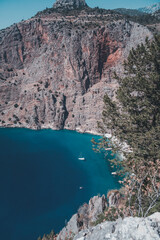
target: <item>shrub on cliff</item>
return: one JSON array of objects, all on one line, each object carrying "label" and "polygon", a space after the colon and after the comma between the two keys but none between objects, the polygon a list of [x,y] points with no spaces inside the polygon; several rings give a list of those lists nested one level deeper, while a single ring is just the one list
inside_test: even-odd
[{"label": "shrub on cliff", "polygon": [[150,14],[145,14],[134,16],[123,14],[125,17],[127,19],[131,21],[139,23],[143,25],[147,25],[159,23],[160,21],[157,17]]},{"label": "shrub on cliff", "polygon": [[[124,78],[114,75],[119,82],[120,86],[117,92],[117,98],[114,102],[106,94],[104,100],[103,123],[101,126],[102,131],[106,133],[107,129],[111,129],[112,136],[116,136],[116,141],[111,143],[104,138],[98,146],[104,149],[112,147],[113,151],[123,153],[123,160],[115,159],[111,161],[112,165],[117,168],[117,172],[124,177],[122,182],[123,186],[123,194],[126,200],[124,214],[129,215],[146,216],[153,212],[157,211],[160,203],[160,107],[160,37],[158,36],[151,42],[146,39],[145,45],[141,44],[136,49],[131,51],[127,60],[124,64]],[[124,144],[128,145],[128,149],[124,148]]]}]

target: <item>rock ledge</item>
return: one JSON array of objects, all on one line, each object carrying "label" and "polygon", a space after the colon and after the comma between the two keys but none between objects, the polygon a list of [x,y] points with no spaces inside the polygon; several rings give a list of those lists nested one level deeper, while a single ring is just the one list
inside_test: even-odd
[{"label": "rock ledge", "polygon": [[117,221],[113,222],[105,222],[100,224],[96,226],[80,232],[76,235],[74,236],[73,240],[100,240],[104,239],[109,240],[127,240],[131,239],[138,240],[159,240],[160,238],[160,213],[158,212],[146,218],[137,218],[129,217],[122,220],[123,219],[118,219]]}]

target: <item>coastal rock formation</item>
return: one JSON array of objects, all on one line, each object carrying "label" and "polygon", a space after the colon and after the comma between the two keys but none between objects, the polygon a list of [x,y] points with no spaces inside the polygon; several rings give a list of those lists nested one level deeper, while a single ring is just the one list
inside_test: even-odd
[{"label": "coastal rock formation", "polygon": [[87,5],[85,1],[86,0],[58,0],[54,3],[53,8],[68,8],[72,9],[86,7]]},{"label": "coastal rock formation", "polygon": [[160,213],[154,213],[154,214],[146,218],[137,218],[129,217],[122,220],[123,219],[118,219],[117,221],[113,222],[105,222],[98,225],[82,231],[75,236],[74,236],[73,240],[105,240],[103,239],[110,240],[127,240],[131,239],[138,240],[159,240],[160,238]]},{"label": "coastal rock formation", "polygon": [[118,198],[118,191],[113,190],[109,193],[108,197],[112,197],[107,204],[107,199],[104,195],[101,197],[96,196],[89,200],[89,204],[85,204],[79,208],[78,212],[74,215],[72,217],[67,224],[61,231],[58,235],[57,235],[52,232],[46,236],[43,237],[42,240],[63,240],[67,239],[80,240],[102,240],[106,239],[111,240],[127,240],[131,239],[138,240],[159,240],[160,236],[160,213],[157,212],[150,216],[145,218],[132,217],[120,218],[115,221],[105,221],[103,217],[108,207],[116,207],[117,203],[121,205],[120,196]]},{"label": "coastal rock formation", "polygon": [[89,204],[85,204],[81,207],[79,209],[77,213],[78,214],[73,215],[69,222],[67,224],[58,235],[57,240],[69,239],[71,237],[76,234],[78,234],[79,231],[83,229],[87,229],[91,226],[92,222],[96,221],[99,215],[103,213],[107,206],[107,200],[104,195],[101,197],[96,196],[90,199]]},{"label": "coastal rock formation", "polygon": [[[47,128],[56,129],[68,129],[86,132],[97,133],[97,121],[101,119],[103,107],[103,97],[107,92],[109,96],[113,97],[118,84],[113,77],[114,70],[119,74],[123,71],[122,63],[128,54],[130,49],[145,41],[145,37],[152,38],[152,34],[147,28],[136,23],[130,22],[126,20],[121,16],[106,10],[102,11],[91,9],[90,8],[65,12],[53,8],[39,13],[34,17],[26,21],[23,21],[10,27],[0,31],[0,126],[7,127],[23,127],[35,129]],[[85,1],[75,1],[79,4]],[[56,1],[57,4],[62,1]]]},{"label": "coastal rock formation", "polygon": [[122,201],[123,201],[123,198],[118,190],[112,190],[110,191],[109,191],[107,195],[108,203],[109,207],[115,207],[120,206]]}]

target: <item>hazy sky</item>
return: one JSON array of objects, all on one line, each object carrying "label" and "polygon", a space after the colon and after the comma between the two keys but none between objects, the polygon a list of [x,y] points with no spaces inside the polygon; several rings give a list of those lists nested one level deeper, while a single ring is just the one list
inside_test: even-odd
[{"label": "hazy sky", "polygon": [[[4,28],[11,25],[11,24],[16,23],[24,19],[30,18],[30,17],[35,15],[38,11],[45,9],[47,7],[52,7],[53,4],[55,0],[26,0],[28,1],[22,0],[0,0],[0,29]],[[97,6],[102,8],[111,9],[122,7],[129,8],[137,8],[146,6],[150,5],[154,3],[160,2],[160,0],[86,0],[87,4],[91,7],[95,7]]]}]

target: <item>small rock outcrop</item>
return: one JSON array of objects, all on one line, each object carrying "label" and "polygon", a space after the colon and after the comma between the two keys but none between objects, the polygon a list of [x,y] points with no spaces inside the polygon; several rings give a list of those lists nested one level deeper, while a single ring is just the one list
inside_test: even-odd
[{"label": "small rock outcrop", "polygon": [[105,210],[107,206],[107,200],[104,195],[101,197],[96,196],[91,199],[90,198],[89,204],[85,204],[81,207],[79,209],[77,213],[78,214],[73,215],[69,222],[67,224],[58,235],[57,240],[60,240],[69,239],[83,229],[88,229],[94,221],[98,220],[97,219],[100,214],[104,213]]},{"label": "small rock outcrop", "polygon": [[62,8],[67,9],[65,8],[70,9],[76,9],[80,8],[87,7],[87,5],[85,1],[86,0],[58,0],[54,3],[53,8]]},{"label": "small rock outcrop", "polygon": [[146,218],[128,217],[129,218],[119,219],[114,222],[104,222],[94,227],[89,228],[80,232],[76,235],[74,236],[73,240],[124,240],[128,240],[132,239],[137,240],[159,240],[160,238],[160,213],[157,212],[150,216]]},{"label": "small rock outcrop", "polygon": [[118,207],[121,203],[121,202],[123,199],[123,197],[122,197],[120,192],[117,190],[112,190],[108,192],[107,196],[109,207]]}]

